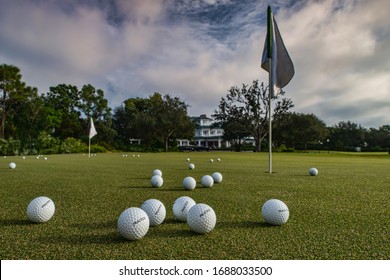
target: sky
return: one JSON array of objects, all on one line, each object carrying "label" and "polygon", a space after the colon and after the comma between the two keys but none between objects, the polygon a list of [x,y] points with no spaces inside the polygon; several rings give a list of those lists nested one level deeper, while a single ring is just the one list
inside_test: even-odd
[{"label": "sky", "polygon": [[268,85],[268,73],[260,67],[266,32],[266,6],[271,6],[286,47],[294,64],[295,75],[284,89],[286,97],[291,98],[295,106],[291,111],[308,114],[314,114],[330,127],[342,121],[350,121],[368,128],[390,124],[390,21],[388,17],[390,1],[384,0],[167,0],[0,0],[0,64],[16,65],[21,71],[22,79],[27,85],[37,87],[40,93],[47,93],[50,87],[65,83],[81,87],[88,84],[103,90],[111,108],[115,109],[128,98],[137,97],[147,98],[155,92],[178,97],[190,106],[188,112],[190,116],[211,115],[232,86],[250,85],[255,79]]}]

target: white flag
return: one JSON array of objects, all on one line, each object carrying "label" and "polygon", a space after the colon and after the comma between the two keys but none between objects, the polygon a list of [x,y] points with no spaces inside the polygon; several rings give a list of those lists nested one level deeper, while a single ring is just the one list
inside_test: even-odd
[{"label": "white flag", "polygon": [[97,135],[97,132],[94,125],[93,120],[91,117],[90,129],[89,136],[90,139],[96,135]]},{"label": "white flag", "polygon": [[[272,85],[274,89],[274,95],[277,95],[278,91],[288,84],[294,75],[294,66],[285,46],[281,36],[275,19],[272,13],[270,6],[268,6],[268,13],[267,34],[264,47],[262,58],[262,62],[261,67],[267,71],[271,77],[272,81]],[[272,65],[268,62],[270,57],[272,60]]]}]

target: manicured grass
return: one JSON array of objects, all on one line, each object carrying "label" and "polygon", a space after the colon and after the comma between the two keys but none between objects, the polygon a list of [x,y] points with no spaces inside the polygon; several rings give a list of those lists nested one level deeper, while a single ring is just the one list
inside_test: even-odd
[{"label": "manicured grass", "polygon": [[[34,156],[0,158],[0,225],[1,235],[0,255],[2,259],[213,259],[390,259],[390,156],[386,154],[340,153],[273,153],[273,174],[268,174],[268,153],[196,152],[191,153],[148,153],[125,157],[120,154],[100,154],[91,158],[81,155],[58,155],[48,156],[48,160],[38,159]],[[168,209],[166,219],[162,225],[150,228],[146,236],[138,241],[128,241],[119,236],[116,229],[118,216],[127,208],[134,206],[139,207],[148,198],[160,199]],[[186,223],[175,221],[172,211],[172,205],[175,199],[184,195],[192,197],[196,202],[209,204],[216,211],[217,221],[215,229],[209,234],[201,235],[192,232]],[[50,197],[55,203],[56,213],[48,223],[34,224],[27,220],[26,209],[29,202],[34,198],[42,195]],[[288,205],[290,212],[289,222],[282,226],[270,226],[264,223],[261,216],[261,205],[270,198],[278,198]],[[223,176],[223,182],[210,188],[201,188],[200,177],[218,170]],[[163,171],[164,185],[160,188],[151,188],[150,183],[151,172],[157,168]],[[185,176],[193,176],[198,183],[194,191],[186,191],[181,184]],[[309,167],[317,167],[320,175],[313,177],[308,175]],[[194,170],[188,170],[187,156],[196,165]],[[16,163],[16,169],[10,170],[7,164],[12,161]]]}]

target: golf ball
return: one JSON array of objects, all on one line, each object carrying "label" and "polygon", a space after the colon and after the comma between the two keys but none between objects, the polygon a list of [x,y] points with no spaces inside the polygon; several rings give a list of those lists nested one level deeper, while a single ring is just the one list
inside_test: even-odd
[{"label": "golf ball", "polygon": [[152,176],[156,175],[161,176],[162,176],[162,171],[158,169],[155,169],[154,171],[153,169]]},{"label": "golf ball", "polygon": [[270,199],[264,203],[261,210],[262,212],[262,216],[266,223],[273,225],[281,225],[287,222],[287,221],[289,217],[289,210],[286,204],[280,200],[276,199]]},{"label": "golf ball", "polygon": [[151,179],[151,183],[152,187],[154,187],[158,188],[162,186],[163,184],[163,178],[161,176],[157,175],[153,175]]},{"label": "golf ball", "polygon": [[141,209],[145,211],[147,214],[149,218],[150,226],[156,226],[160,224],[165,220],[166,214],[166,209],[163,203],[160,201],[156,199],[149,199],[145,201],[144,201],[142,205],[141,204]]},{"label": "golf ball", "polygon": [[193,170],[195,167],[196,166],[192,163],[191,162],[188,166],[190,170]]},{"label": "golf ball", "polygon": [[11,169],[15,169],[16,168],[16,164],[14,162],[10,162],[12,163],[9,163],[9,168]]},{"label": "golf ball", "polygon": [[187,221],[187,214],[191,207],[193,207],[196,203],[193,199],[187,196],[184,196],[177,198],[173,204],[172,211],[173,209],[173,213],[176,219],[180,221],[185,222]]},{"label": "golf ball", "polygon": [[212,159],[210,159],[210,162],[213,163],[215,161]]},{"label": "golf ball", "polygon": [[221,173],[217,172],[214,172],[212,175],[212,177],[214,181],[214,183],[218,183],[222,182],[222,178],[223,178]]},{"label": "golf ball", "polygon": [[317,169],[313,167],[314,168],[310,168],[309,170],[309,174],[312,176],[317,176],[318,174],[318,170]]},{"label": "golf ball", "polygon": [[125,238],[131,240],[136,240],[141,238],[145,236],[149,229],[149,218],[146,212],[140,208],[136,207],[130,207],[122,212],[118,219],[117,228],[120,235]]},{"label": "golf ball", "polygon": [[213,230],[216,224],[216,215],[214,211],[209,205],[201,203],[195,205],[188,211],[187,218],[187,222],[191,230],[198,233],[203,234],[207,233]]},{"label": "golf ball", "polygon": [[55,206],[53,201],[49,198],[44,196],[34,198],[28,205],[27,208],[27,215],[30,221],[37,223],[41,223],[46,222],[50,220],[54,214],[55,210]]},{"label": "golf ball", "polygon": [[189,190],[193,190],[196,186],[196,180],[192,177],[185,177],[183,180],[182,184],[185,189]]},{"label": "golf ball", "polygon": [[214,182],[213,177],[209,175],[204,175],[201,179],[201,183],[204,187],[208,187],[208,188],[213,186]]}]

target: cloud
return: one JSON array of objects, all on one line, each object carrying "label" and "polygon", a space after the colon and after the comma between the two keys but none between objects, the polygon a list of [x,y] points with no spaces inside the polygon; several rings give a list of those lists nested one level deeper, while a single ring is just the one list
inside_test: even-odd
[{"label": "cloud", "polygon": [[[265,35],[266,2],[261,1],[239,0],[112,0],[108,1],[86,0],[56,0],[12,1],[0,0],[0,62],[18,66],[22,72],[24,81],[43,92],[60,83],[70,83],[80,87],[89,83],[104,90],[110,106],[114,108],[130,97],[147,97],[156,92],[178,96],[190,105],[189,114],[196,115],[204,113],[211,115],[222,97],[226,95],[231,86],[250,84],[256,79],[268,83],[267,73],[259,67]],[[297,1],[281,0],[271,2],[282,36],[296,68],[296,74],[285,89],[287,97],[292,98],[297,112],[313,113],[330,125],[343,120],[350,120],[366,126],[379,126],[390,122],[388,103],[390,92],[390,41],[387,16],[390,4],[387,0],[370,1],[358,0],[345,1],[335,0],[316,1],[312,0]]]},{"label": "cloud", "polygon": [[[75,82],[79,84],[97,75],[101,75],[118,63],[119,58],[114,55],[118,49],[118,45],[114,43],[115,31],[104,21],[104,16],[100,10],[83,7],[76,7],[72,13],[66,13],[57,6],[53,5],[33,4],[35,2],[13,2],[7,4],[7,9],[1,13],[1,41],[7,44],[0,54],[4,60],[15,60],[17,65],[22,68],[22,74],[29,75],[33,72],[40,72],[40,78],[36,75],[38,84],[48,86],[52,82]],[[47,78],[51,80],[45,82]]]},{"label": "cloud", "polygon": [[[377,114],[373,115],[368,108],[376,108],[380,110],[385,122],[389,122],[390,120],[386,115],[386,108],[377,108],[377,101],[389,98],[389,64],[383,61],[389,54],[388,47],[390,43],[383,33],[387,15],[381,11],[390,5],[382,1],[378,1],[372,6],[364,1],[336,1],[329,0],[310,3],[294,13],[287,11],[281,11],[279,16],[282,20],[285,33],[285,39],[289,44],[291,55],[295,61],[296,74],[288,88],[296,105],[295,109],[317,114],[330,125],[348,118],[354,121],[367,125],[372,125],[378,121]],[[365,108],[364,112],[358,108]]]}]

